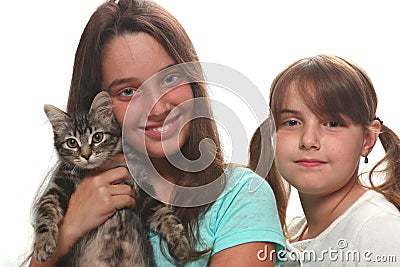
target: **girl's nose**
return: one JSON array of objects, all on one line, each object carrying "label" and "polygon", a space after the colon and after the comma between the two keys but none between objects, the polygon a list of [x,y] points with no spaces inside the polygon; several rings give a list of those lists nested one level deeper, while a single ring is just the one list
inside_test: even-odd
[{"label": "girl's nose", "polygon": [[169,113],[171,109],[171,105],[168,97],[168,93],[163,93],[158,83],[151,81],[146,84],[143,88],[144,97],[141,99],[146,103],[141,104],[146,106],[147,114],[148,118],[157,120],[161,120]]},{"label": "girl's nose", "polygon": [[171,110],[171,106],[166,95],[164,95],[158,99],[152,107],[149,114],[149,118],[160,118],[162,119],[168,115]]},{"label": "girl's nose", "polygon": [[309,150],[313,149],[317,150],[320,149],[320,136],[319,129],[317,125],[309,124],[304,125],[304,126],[304,127],[300,137],[299,144],[299,148],[305,150]]}]

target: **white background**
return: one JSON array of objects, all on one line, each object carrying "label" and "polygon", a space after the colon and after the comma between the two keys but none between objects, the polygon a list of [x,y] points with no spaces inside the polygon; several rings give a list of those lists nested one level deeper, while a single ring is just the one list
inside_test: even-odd
[{"label": "white background", "polygon": [[[211,0],[193,1],[183,0],[177,1],[159,0],[160,4],[169,10],[182,23],[192,40],[202,61],[223,64],[239,71],[252,80],[267,99],[270,84],[275,75],[290,63],[297,59],[322,53],[335,54],[354,61],[363,67],[373,80],[379,97],[378,114],[389,127],[400,133],[399,112],[399,82],[400,42],[398,37],[400,21],[395,1],[254,1]],[[40,1],[20,0],[2,2],[0,21],[2,36],[0,54],[1,76],[1,112],[2,124],[0,134],[2,142],[1,178],[2,184],[0,188],[1,203],[0,252],[0,266],[16,266],[30,247],[32,231],[30,224],[30,209],[35,192],[54,159],[51,128],[41,108],[47,102],[65,109],[74,55],[81,33],[90,15],[102,1],[98,0],[84,1],[73,0],[61,2],[48,0]],[[292,216],[302,211],[295,200],[288,212]],[[378,146],[370,160],[375,161],[380,157]],[[248,125],[249,133],[255,129],[255,125]]]}]

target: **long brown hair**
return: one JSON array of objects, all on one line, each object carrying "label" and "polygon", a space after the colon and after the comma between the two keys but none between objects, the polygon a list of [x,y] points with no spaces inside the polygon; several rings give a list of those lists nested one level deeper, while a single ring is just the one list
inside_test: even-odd
[{"label": "long brown hair", "polygon": [[[181,25],[171,14],[154,2],[142,0],[120,0],[119,2],[107,1],[97,8],[89,20],[83,32],[76,52],[67,107],[67,112],[83,112],[87,111],[93,98],[101,89],[102,76],[101,63],[102,50],[113,38],[130,33],[145,32],[157,40],[176,63],[195,62],[199,61],[190,39]],[[205,109],[205,117],[193,120],[188,140],[181,150],[183,155],[192,160],[199,157],[199,142],[207,137],[214,142],[216,149],[211,149],[214,158],[209,166],[202,171],[194,173],[182,173],[178,183],[187,186],[198,186],[208,184],[223,174],[223,156],[216,125],[212,117],[211,106],[207,103],[200,108]],[[208,209],[211,204],[198,207],[176,207],[175,210],[190,236],[192,247],[199,238],[198,228],[199,218],[204,211]],[[206,84],[194,82],[191,86],[195,98],[208,96]]]},{"label": "long brown hair", "polygon": [[[375,90],[370,78],[364,70],[355,64],[337,56],[323,55],[318,55],[312,57],[301,59],[293,63],[283,70],[274,80],[271,86],[270,97],[270,108],[276,122],[281,106],[287,90],[291,85],[295,85],[299,91],[303,101],[313,113],[324,118],[327,116],[336,120],[340,123],[343,122],[343,116],[348,117],[354,124],[361,125],[366,132],[373,119],[377,119],[376,112],[378,100]],[[383,123],[379,137],[386,153],[383,159],[376,164],[369,173],[369,180],[371,188],[381,193],[400,210],[400,141],[398,136],[391,130]],[[381,172],[385,174],[385,179],[383,183],[376,184],[373,180],[373,175],[379,166],[382,166]]]}]

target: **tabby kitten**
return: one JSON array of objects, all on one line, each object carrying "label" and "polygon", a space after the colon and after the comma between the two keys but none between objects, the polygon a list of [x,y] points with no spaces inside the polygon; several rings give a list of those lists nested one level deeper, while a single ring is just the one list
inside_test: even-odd
[{"label": "tabby kitten", "polygon": [[[51,258],[57,246],[58,227],[67,209],[70,198],[76,187],[89,171],[100,166],[113,155],[122,152],[121,130],[113,115],[111,98],[107,92],[100,92],[95,98],[88,113],[80,115],[70,115],[51,105],[44,105],[45,112],[52,125],[54,134],[54,145],[59,157],[58,167],[46,191],[36,204],[35,238],[33,248],[33,256],[37,262],[45,262]],[[148,201],[151,197],[145,194],[131,178],[127,183],[135,190],[136,210],[126,208],[119,210],[102,225],[86,234],[76,243],[69,253],[60,259],[58,266],[105,266],[112,267],[149,266],[153,265],[151,246],[147,238],[148,227],[157,232],[164,238],[171,254],[177,262],[184,262],[190,257],[191,249],[180,220],[174,215],[172,210],[159,203],[153,207],[155,211],[148,219],[141,216],[142,212],[149,212],[148,204],[144,209],[144,203],[150,203],[155,201]],[[124,151],[126,157],[132,158],[138,163],[132,176],[147,180],[145,169],[141,162],[140,157],[131,151]]]}]

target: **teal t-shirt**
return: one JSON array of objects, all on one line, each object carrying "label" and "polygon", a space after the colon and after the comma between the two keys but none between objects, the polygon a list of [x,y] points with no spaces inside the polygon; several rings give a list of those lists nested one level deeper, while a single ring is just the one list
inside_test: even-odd
[{"label": "teal t-shirt", "polygon": [[[270,242],[276,244],[276,253],[284,249],[285,242],[278,215],[275,198],[272,190],[267,182],[249,169],[245,168],[230,168],[225,170],[227,180],[225,189],[220,196],[203,216],[199,222],[199,229],[201,241],[197,248],[199,250],[203,250],[207,248],[211,248],[210,252],[204,255],[197,260],[189,263],[184,266],[194,267],[207,266],[211,256],[220,251],[238,245],[250,242]],[[156,264],[160,267],[175,266],[161,253],[159,236],[154,232],[150,232],[150,241],[152,245]],[[164,250],[168,254],[166,246]],[[257,258],[257,253],[253,256]]]}]

